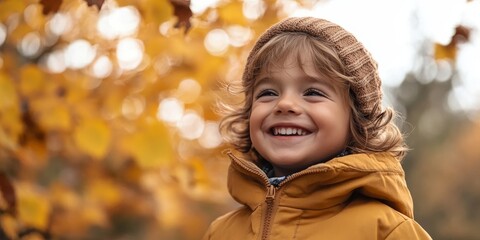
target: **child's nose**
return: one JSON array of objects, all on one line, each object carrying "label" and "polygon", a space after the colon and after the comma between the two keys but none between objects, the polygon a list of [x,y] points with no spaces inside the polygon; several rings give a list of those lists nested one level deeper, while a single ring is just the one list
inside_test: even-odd
[{"label": "child's nose", "polygon": [[282,96],[281,96],[278,101],[276,106],[275,107],[274,112],[281,114],[282,113],[286,113],[299,114],[301,110],[301,109],[295,96],[292,96],[292,94],[286,94]]}]

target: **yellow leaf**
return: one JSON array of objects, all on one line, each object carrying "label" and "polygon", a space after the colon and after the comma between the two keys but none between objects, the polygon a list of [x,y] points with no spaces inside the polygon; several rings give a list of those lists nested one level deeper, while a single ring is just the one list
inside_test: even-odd
[{"label": "yellow leaf", "polygon": [[246,25],[248,22],[245,18],[243,14],[243,3],[239,1],[235,1],[235,2],[227,4],[227,5],[218,8],[220,19],[221,19],[227,24],[233,24]]},{"label": "yellow leaf", "polygon": [[444,45],[439,44],[435,44],[435,53],[434,55],[436,60],[440,60],[444,59],[449,60],[455,60],[456,58],[456,54],[457,50],[455,45],[454,44],[450,44],[446,46]]},{"label": "yellow leaf", "polygon": [[19,1],[11,0],[9,1],[0,1],[0,22],[6,22],[4,21],[8,19],[7,18],[15,13],[20,13],[25,9],[26,5],[26,1]]},{"label": "yellow leaf", "polygon": [[18,99],[15,87],[13,84],[13,80],[6,75],[2,73],[0,73],[0,112],[1,112],[18,104]]},{"label": "yellow leaf", "polygon": [[48,224],[48,220],[50,212],[51,207],[48,200],[47,196],[46,196],[38,191],[35,191],[31,185],[25,184],[17,184],[15,188],[17,190],[18,200],[18,219],[25,224],[29,226],[37,228],[41,230],[45,230]]},{"label": "yellow leaf", "polygon": [[144,44],[145,44],[145,51],[148,55],[153,56],[157,56],[165,52],[169,47],[169,42],[165,37],[161,36],[155,36],[147,35],[144,37],[146,40]]},{"label": "yellow leaf", "polygon": [[98,159],[103,158],[106,154],[109,148],[110,143],[111,139],[111,132],[106,123],[99,119],[87,119],[82,122],[79,126],[75,128],[74,135],[74,139],[79,149],[84,151],[94,157]]},{"label": "yellow leaf", "polygon": [[153,22],[159,24],[168,20],[172,19],[173,15],[173,8],[169,1],[170,0],[142,0],[141,3],[143,7],[142,7],[144,14],[145,12],[144,17],[147,22]]},{"label": "yellow leaf", "polygon": [[21,71],[20,86],[19,86],[22,93],[27,96],[31,96],[35,94],[37,94],[42,91],[45,84],[45,80],[43,72],[36,66],[34,65],[27,65],[21,69]]},{"label": "yellow leaf", "polygon": [[159,167],[167,163],[171,160],[173,156],[171,142],[170,144],[169,135],[167,129],[162,124],[158,123],[152,123],[136,133],[130,138],[126,140],[125,144],[125,148],[130,152],[138,164],[142,168],[154,168]]}]

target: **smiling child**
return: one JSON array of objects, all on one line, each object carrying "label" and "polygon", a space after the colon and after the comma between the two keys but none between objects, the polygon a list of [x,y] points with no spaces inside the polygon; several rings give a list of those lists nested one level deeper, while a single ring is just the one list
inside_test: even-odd
[{"label": "smiling child", "polygon": [[239,108],[232,107],[221,123],[222,131],[227,140],[238,152],[228,151],[232,163],[228,175],[228,186],[231,196],[243,206],[219,218],[212,223],[203,239],[414,239],[432,239],[413,219],[413,204],[400,163],[407,151],[403,136],[393,122],[395,115],[394,109],[382,107],[381,85],[376,63],[361,43],[351,34],[338,25],[322,19],[308,17],[304,18],[289,18],[278,23],[261,35],[249,55],[243,76],[242,85],[245,101]]}]

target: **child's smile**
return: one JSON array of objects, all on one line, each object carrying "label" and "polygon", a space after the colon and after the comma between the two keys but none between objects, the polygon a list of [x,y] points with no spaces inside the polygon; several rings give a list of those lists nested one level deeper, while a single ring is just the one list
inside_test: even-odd
[{"label": "child's smile", "polygon": [[277,127],[272,127],[272,134],[275,136],[303,136],[309,134],[309,131],[300,127],[292,126],[287,126],[285,127],[279,126]]},{"label": "child's smile", "polygon": [[273,66],[267,71],[263,71],[257,79],[254,85],[252,111],[250,117],[250,136],[254,147],[262,157],[271,163],[277,176],[287,175],[304,169],[314,164],[325,161],[335,156],[344,150],[349,139],[349,126],[350,114],[348,104],[342,91],[334,82],[317,73],[311,61],[304,62],[302,67],[295,61],[297,57],[287,57],[283,64]]},{"label": "child's smile", "polygon": [[303,140],[308,137],[313,132],[305,128],[294,123],[289,123],[285,122],[287,123],[280,123],[274,124],[274,126],[270,128],[270,132],[272,139],[272,141],[278,141],[278,144],[292,144]]}]

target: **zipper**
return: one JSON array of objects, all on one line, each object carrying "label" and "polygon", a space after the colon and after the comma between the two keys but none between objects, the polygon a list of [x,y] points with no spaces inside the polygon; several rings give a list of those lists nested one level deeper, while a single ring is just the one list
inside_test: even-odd
[{"label": "zipper", "polygon": [[267,190],[266,201],[267,206],[264,221],[264,225],[262,233],[262,240],[267,240],[269,235],[272,223],[275,196],[276,192],[276,188],[272,185],[269,185]]},{"label": "zipper", "polygon": [[[241,160],[237,157],[229,150],[227,150],[226,153],[232,160],[235,160],[233,162],[244,170],[257,176],[261,178],[265,184],[267,188],[271,185],[269,181],[267,176],[261,170],[257,168],[252,169],[250,165],[249,167],[245,162]],[[296,178],[306,175],[310,174],[327,172],[331,170],[330,168],[326,167],[316,167],[318,168],[308,169],[304,170],[293,174],[289,176],[277,186],[277,189]]]},{"label": "zipper", "polygon": [[232,152],[228,151],[227,154],[233,161],[234,164],[238,166],[242,169],[247,172],[255,175],[261,178],[265,185],[267,189],[266,200],[265,198],[266,207],[265,214],[263,220],[263,225],[261,239],[264,240],[268,240],[270,232],[274,210],[274,204],[276,192],[276,187],[270,184],[268,178],[263,171],[259,170],[261,169],[250,167],[247,161],[242,161],[234,155]]},{"label": "zipper", "polygon": [[225,153],[232,159],[234,164],[238,166],[242,169],[247,172],[255,175],[259,177],[264,183],[267,189],[267,193],[265,201],[266,203],[266,209],[265,216],[263,220],[264,225],[263,227],[261,240],[268,240],[269,235],[271,230],[272,220],[274,213],[274,208],[277,190],[287,183],[298,177],[306,175],[315,173],[326,172],[330,170],[330,168],[317,168],[306,170],[293,174],[289,176],[276,187],[271,184],[270,183],[265,173],[258,168],[253,167],[248,165],[247,161],[243,161],[234,155],[230,150]]}]

